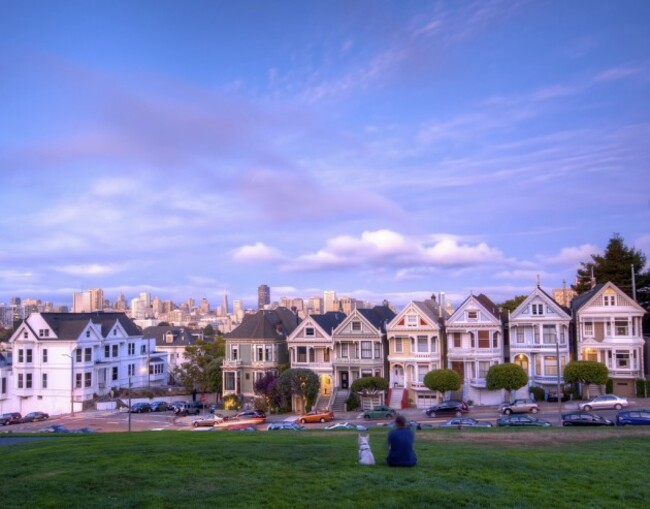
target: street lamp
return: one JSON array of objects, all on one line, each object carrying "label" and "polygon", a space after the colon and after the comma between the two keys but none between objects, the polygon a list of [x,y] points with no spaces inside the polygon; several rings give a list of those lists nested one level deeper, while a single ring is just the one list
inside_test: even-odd
[{"label": "street lamp", "polygon": [[559,342],[556,336],[556,350],[557,372],[557,387],[558,409],[559,417],[561,424],[562,418],[561,394],[560,379],[560,363]]},{"label": "street lamp", "polygon": [[131,389],[132,385],[131,374],[129,374],[128,381],[128,432],[131,432]]},{"label": "street lamp", "polygon": [[62,355],[70,358],[71,362],[71,394],[70,398],[71,410],[71,416],[74,416],[74,356],[70,354],[64,354],[66,353],[62,354]]}]

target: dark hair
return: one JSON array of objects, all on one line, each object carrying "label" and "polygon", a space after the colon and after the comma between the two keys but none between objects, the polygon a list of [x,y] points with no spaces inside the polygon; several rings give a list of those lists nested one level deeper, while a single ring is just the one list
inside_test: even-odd
[{"label": "dark hair", "polygon": [[406,427],[406,420],[404,416],[402,415],[397,415],[395,419],[395,423],[397,427]]}]

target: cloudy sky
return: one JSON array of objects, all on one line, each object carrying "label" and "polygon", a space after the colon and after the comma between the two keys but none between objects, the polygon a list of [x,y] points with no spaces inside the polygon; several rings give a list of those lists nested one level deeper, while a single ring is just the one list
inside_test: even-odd
[{"label": "cloudy sky", "polygon": [[531,290],[538,275],[547,290],[571,283],[580,261],[603,249],[614,232],[620,233],[627,243],[650,254],[650,7],[649,1],[344,1],[105,1],[53,2],[5,0],[0,11],[0,303],[15,295],[70,304],[72,292],[100,286],[111,300],[121,291],[128,299],[143,291],[178,301],[206,297],[216,305],[224,292],[253,306],[259,283],[271,285],[272,297],[321,295],[324,290],[378,302],[386,298],[399,305],[443,290],[455,304],[472,292],[484,292],[497,302]]}]

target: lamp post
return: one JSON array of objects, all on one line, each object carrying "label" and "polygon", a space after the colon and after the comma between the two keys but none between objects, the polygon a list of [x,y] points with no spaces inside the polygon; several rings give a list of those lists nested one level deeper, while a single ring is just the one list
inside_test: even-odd
[{"label": "lamp post", "polygon": [[131,376],[129,373],[128,382],[128,400],[129,404],[128,405],[128,432],[131,432],[131,389],[132,383]]},{"label": "lamp post", "polygon": [[557,372],[557,387],[558,409],[560,424],[562,419],[562,415],[561,396],[562,396],[560,382],[560,359],[559,346],[559,342],[556,337],[556,350]]},{"label": "lamp post", "polygon": [[70,396],[71,412],[71,416],[74,416],[74,356],[71,354],[62,354],[62,355],[70,358],[71,362],[71,369],[70,367],[71,375],[71,392]]}]

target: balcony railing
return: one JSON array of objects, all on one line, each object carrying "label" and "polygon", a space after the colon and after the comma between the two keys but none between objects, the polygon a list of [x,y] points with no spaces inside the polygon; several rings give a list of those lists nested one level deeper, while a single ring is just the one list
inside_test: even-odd
[{"label": "balcony railing", "polygon": [[242,360],[224,360],[223,368],[224,367],[228,367],[233,368],[240,367],[244,364]]},{"label": "balcony railing", "polygon": [[[550,383],[557,383],[559,378],[555,375],[533,375],[529,378],[534,381],[541,383],[549,384]],[[560,378],[559,382],[564,385],[564,380],[562,376],[560,376]]]},{"label": "balcony railing", "polygon": [[333,367],[334,366],[375,366],[375,365],[379,366],[383,365],[383,359],[372,359],[350,358],[338,358],[332,362]]}]

